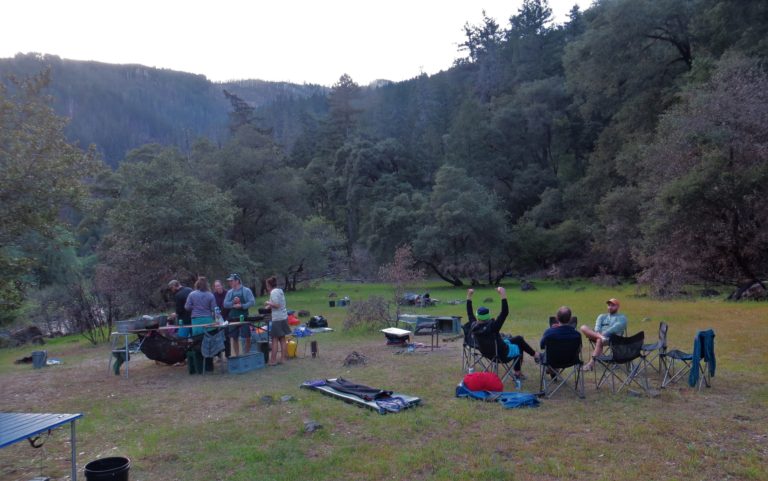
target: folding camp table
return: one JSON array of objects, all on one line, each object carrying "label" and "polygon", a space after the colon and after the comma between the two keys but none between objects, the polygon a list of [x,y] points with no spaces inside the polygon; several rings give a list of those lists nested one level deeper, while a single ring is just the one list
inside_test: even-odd
[{"label": "folding camp table", "polygon": [[4,448],[22,440],[27,439],[69,423],[71,427],[70,439],[71,449],[71,481],[77,481],[76,452],[76,434],[75,421],[83,416],[83,413],[71,414],[29,413],[0,413],[0,448]]}]

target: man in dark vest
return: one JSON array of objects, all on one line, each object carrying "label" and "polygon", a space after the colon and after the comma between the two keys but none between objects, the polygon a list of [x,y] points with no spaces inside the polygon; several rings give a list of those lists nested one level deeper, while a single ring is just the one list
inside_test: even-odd
[{"label": "man in dark vest", "polygon": [[[168,285],[174,295],[175,309],[175,313],[170,316],[171,318],[176,320],[179,326],[191,326],[191,312],[186,310],[185,306],[187,298],[192,291],[192,289],[184,286],[177,280],[171,280]],[[180,328],[177,334],[181,337],[187,337],[191,335],[191,329],[185,328]]]}]

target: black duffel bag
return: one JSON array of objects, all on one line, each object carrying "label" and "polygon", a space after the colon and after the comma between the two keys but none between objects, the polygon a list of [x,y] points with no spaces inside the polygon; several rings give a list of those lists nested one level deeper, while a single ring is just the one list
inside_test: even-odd
[{"label": "black duffel bag", "polygon": [[316,316],[312,316],[310,320],[309,319],[308,327],[311,328],[317,328],[328,327],[328,323],[327,320],[322,316],[318,315]]}]

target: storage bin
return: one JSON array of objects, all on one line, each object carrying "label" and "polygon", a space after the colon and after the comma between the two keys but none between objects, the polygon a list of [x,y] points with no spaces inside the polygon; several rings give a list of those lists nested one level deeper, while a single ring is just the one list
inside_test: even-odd
[{"label": "storage bin", "polygon": [[243,373],[262,368],[265,366],[263,353],[257,352],[255,352],[235,357],[230,357],[228,360],[228,372],[235,374]]}]

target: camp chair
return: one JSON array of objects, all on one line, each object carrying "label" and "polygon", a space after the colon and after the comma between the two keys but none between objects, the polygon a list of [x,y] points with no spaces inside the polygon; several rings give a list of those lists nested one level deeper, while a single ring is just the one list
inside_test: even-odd
[{"label": "camp chair", "polygon": [[[644,332],[642,331],[629,337],[615,335],[611,337],[609,342],[611,349],[610,353],[595,357],[595,361],[604,368],[603,372],[596,386],[597,390],[610,379],[613,393],[618,393],[625,387],[633,383],[642,389],[646,394],[650,394],[646,373],[647,363],[642,350],[644,339]],[[617,390],[616,381],[621,382]],[[644,377],[640,383],[640,374]]]},{"label": "camp chair", "polygon": [[[649,368],[650,367],[655,371],[660,374],[662,373],[663,369],[661,358],[661,354],[667,352],[667,340],[668,324],[662,321],[659,325],[659,338],[657,342],[652,344],[644,344],[642,348],[643,353],[646,357]],[[655,365],[653,363],[658,360]]]},{"label": "camp chair", "polygon": [[675,349],[660,354],[661,364],[664,370],[664,376],[660,387],[665,388],[670,384],[675,382],[685,375],[689,375],[689,385],[700,390],[703,384],[711,388],[711,377],[714,376],[715,367],[714,344],[714,330],[697,331],[693,346],[693,353],[688,353]]},{"label": "camp chair", "polygon": [[[500,378],[503,384],[508,379],[512,379],[514,372],[514,364],[522,354],[521,352],[516,356],[503,359],[499,357],[495,336],[478,336],[472,333],[475,345],[482,356],[482,363],[488,367],[484,371],[494,372]],[[501,369],[501,374],[498,373]]]},{"label": "camp chair", "polygon": [[482,355],[477,347],[477,343],[470,329],[470,321],[461,326],[464,333],[464,340],[462,350],[462,372],[468,372],[476,370],[481,371],[488,371],[490,368],[490,362]]},{"label": "camp chair", "polygon": [[[602,355],[610,355],[611,351],[611,347],[610,342],[604,342],[602,348]],[[596,341],[592,339],[588,339],[590,345],[589,350],[590,348],[590,354],[595,351],[596,345]],[[620,336],[627,336],[628,328],[628,324],[622,332],[621,332]],[[595,383],[598,383],[597,371],[595,369],[594,373]],[[628,374],[631,369],[627,369]]]},{"label": "camp chair", "polygon": [[[580,338],[571,340],[549,339],[545,340],[544,350],[541,354],[540,361],[540,390],[546,398],[551,398],[562,386],[566,385],[575,391],[580,398],[584,399],[584,379],[581,371],[583,363],[581,358],[582,342]],[[568,380],[575,377],[573,386],[568,385]]]}]

